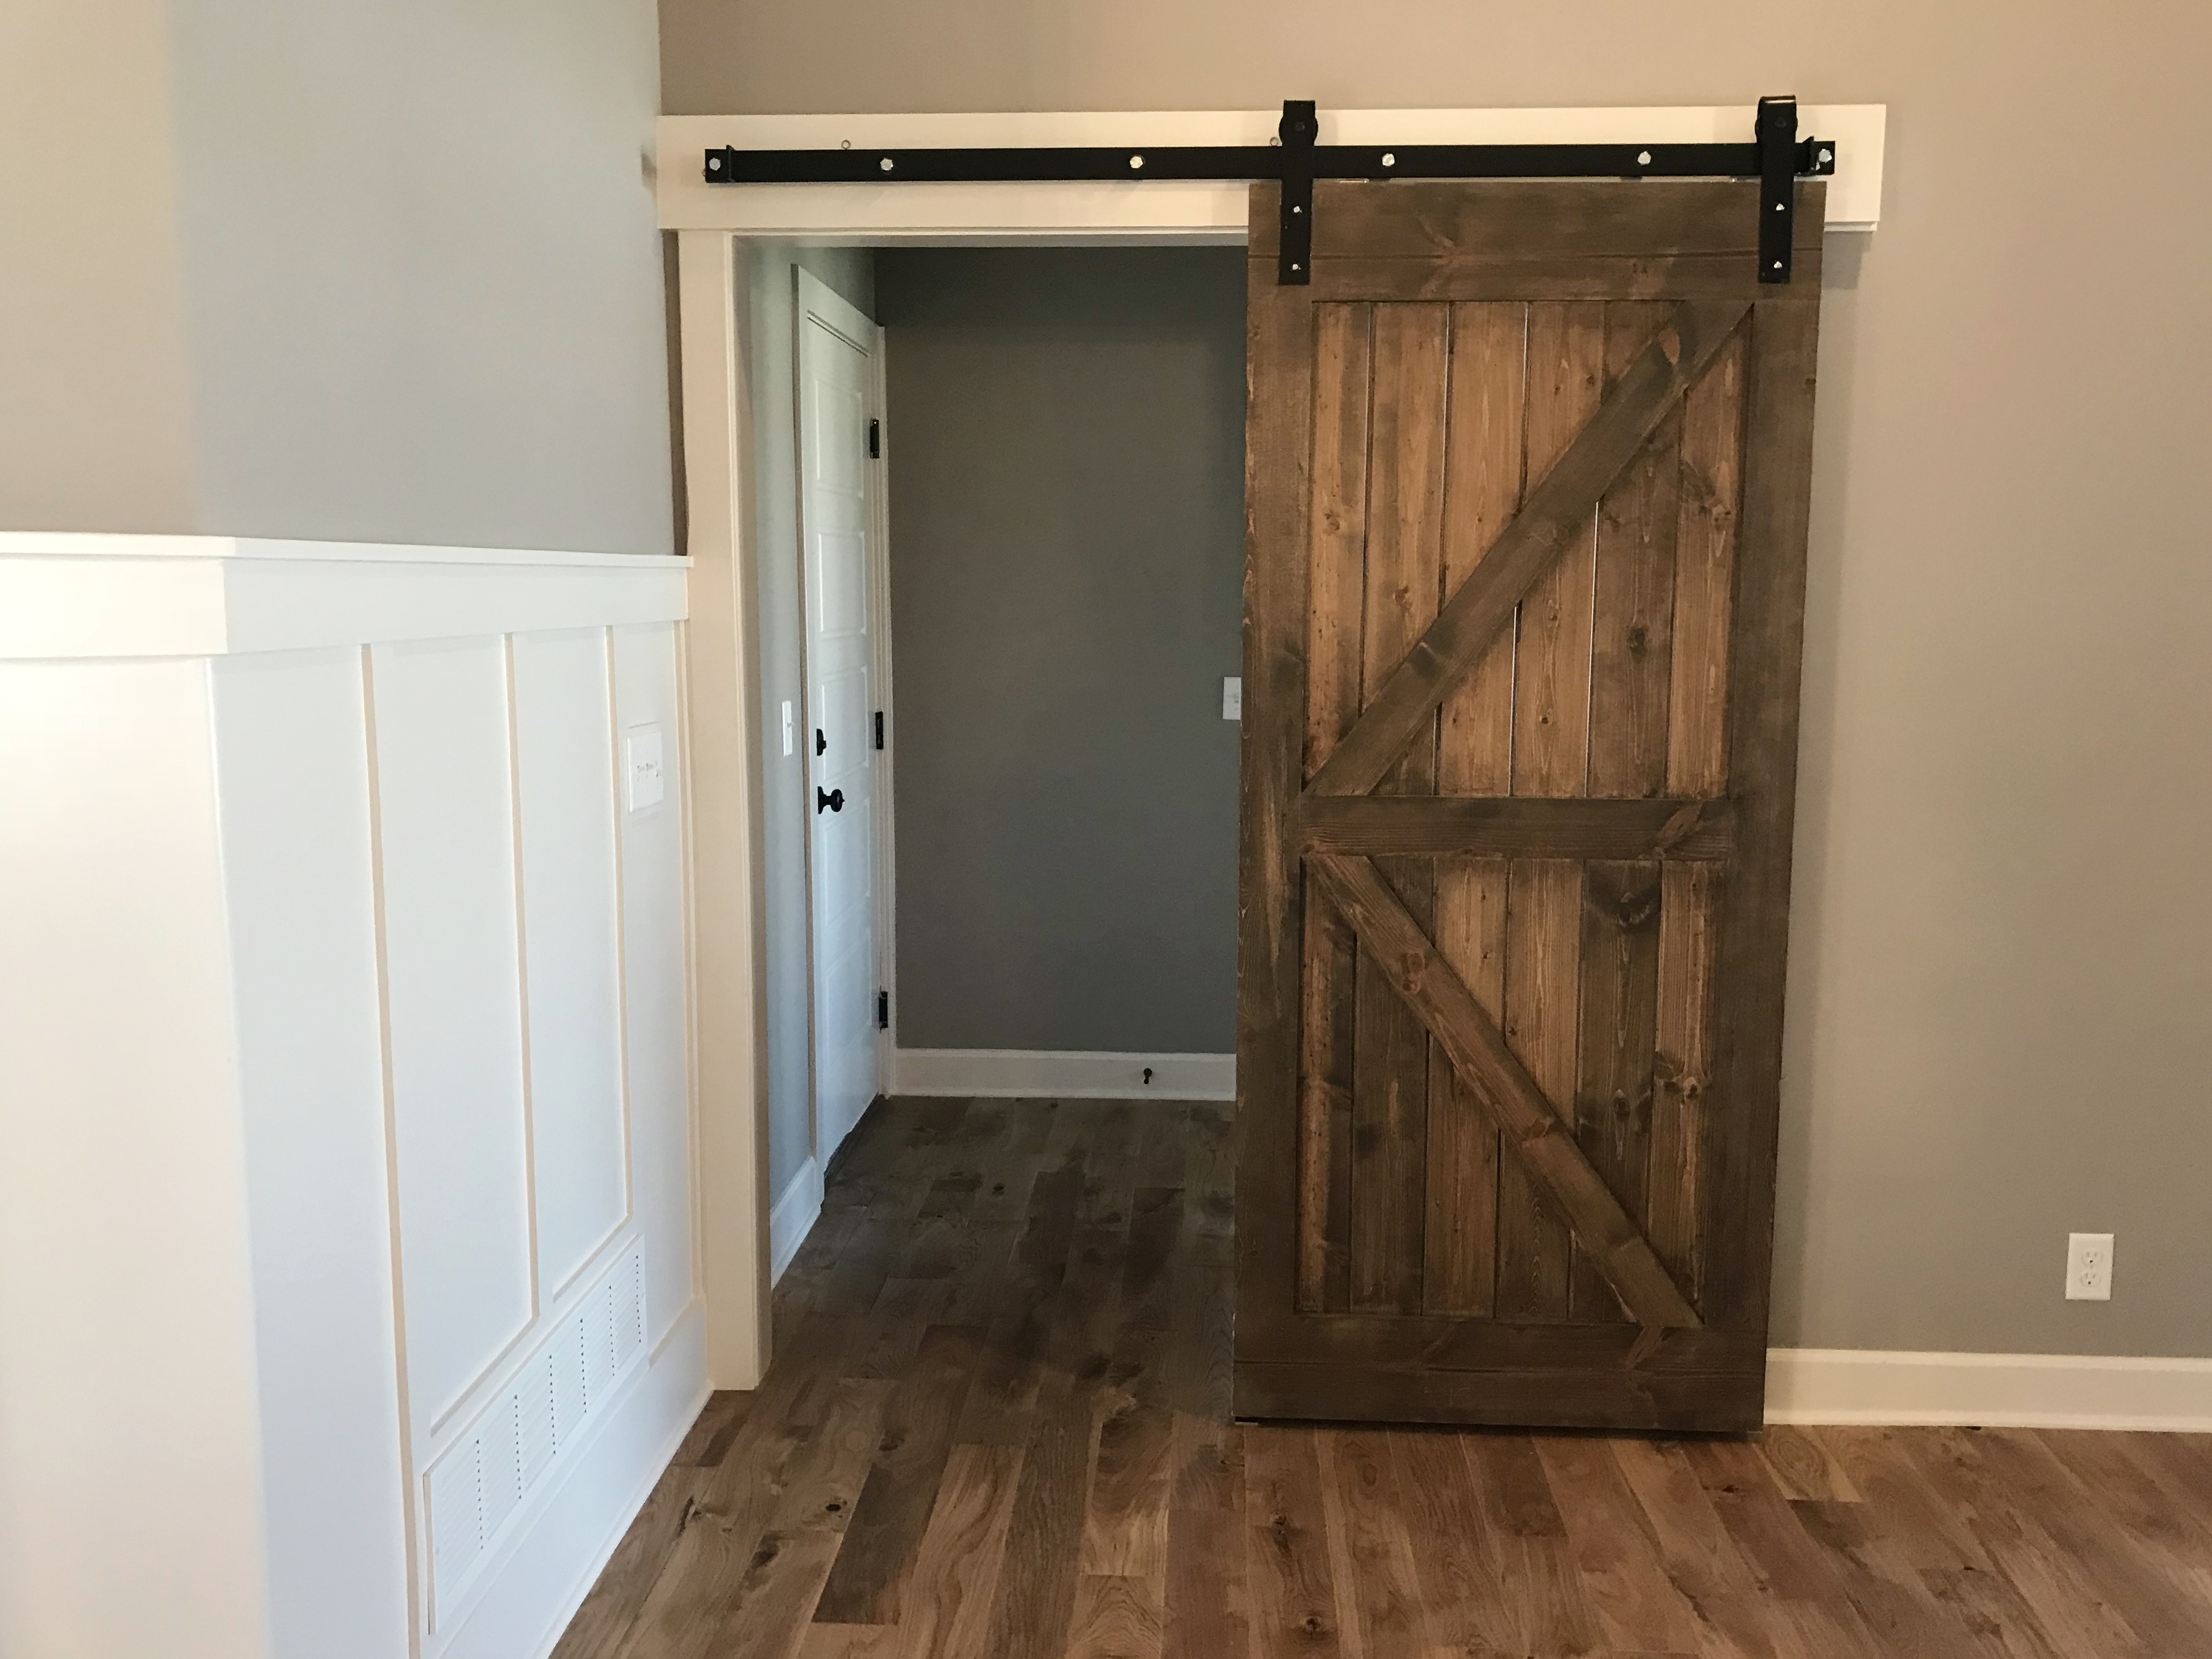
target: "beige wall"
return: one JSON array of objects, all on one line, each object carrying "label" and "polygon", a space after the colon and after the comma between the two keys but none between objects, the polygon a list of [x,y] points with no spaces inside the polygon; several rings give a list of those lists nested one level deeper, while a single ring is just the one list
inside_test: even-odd
[{"label": "beige wall", "polygon": [[96,527],[118,531],[172,531],[191,522],[195,500],[170,134],[167,0],[9,0],[0,7],[0,528]]},{"label": "beige wall", "polygon": [[[1816,1346],[2212,1354],[2212,1099],[2197,1060],[2212,1000],[2212,576],[2197,478],[2212,432],[2212,231],[2197,205],[2200,83],[2212,60],[2212,12],[2194,4],[1694,4],[1179,0],[1052,8],[1006,0],[891,9],[856,0],[664,0],[663,88],[671,112],[1267,106],[1293,94],[1340,106],[1720,103],[1790,89],[1807,100],[1890,105],[1887,198],[1876,236],[1832,239],[1821,374],[1775,1319],[1778,1340]],[[2102,1305],[2060,1299],[2065,1232],[2116,1231],[2116,1299]]]}]

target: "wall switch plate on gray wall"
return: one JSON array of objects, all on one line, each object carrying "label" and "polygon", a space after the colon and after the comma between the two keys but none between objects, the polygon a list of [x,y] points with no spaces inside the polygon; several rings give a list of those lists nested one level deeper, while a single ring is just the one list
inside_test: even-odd
[{"label": "wall switch plate on gray wall", "polygon": [[1222,717],[1225,720],[1241,721],[1242,699],[1242,684],[1240,677],[1226,677],[1223,682],[1222,702]]}]

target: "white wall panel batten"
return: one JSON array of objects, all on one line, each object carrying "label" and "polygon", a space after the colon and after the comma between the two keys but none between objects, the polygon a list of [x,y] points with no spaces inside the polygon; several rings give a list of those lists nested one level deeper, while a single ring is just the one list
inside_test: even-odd
[{"label": "white wall panel batten", "polygon": [[[1060,146],[1266,145],[1275,134],[1280,111],[663,116],[658,123],[657,198],[663,228],[842,240],[981,242],[1059,231],[1064,241],[1200,237],[1229,243],[1243,240],[1249,186],[1227,182],[708,185],[702,173],[708,148],[789,149]],[[1756,94],[1735,106],[1529,109],[1320,110],[1321,144],[1750,142]],[[1827,186],[1826,228],[1872,231],[1880,219],[1887,106],[1877,104],[1800,106],[1799,133],[1838,141],[1837,173]]]},{"label": "white wall panel batten", "polygon": [[[626,928],[623,968],[635,1203],[643,1234],[647,1340],[657,1351],[694,1298],[696,1247],[693,1228],[688,943],[682,928]],[[678,917],[685,914],[683,775],[673,762],[683,748],[674,629],[665,624],[617,628],[611,632],[616,743],[626,767],[653,738],[665,761],[659,800],[632,794],[628,777],[618,796],[623,907],[627,915]]]},{"label": "white wall panel batten", "polygon": [[672,620],[686,614],[688,559],[665,556],[177,536],[0,532],[0,660],[219,655]]},{"label": "white wall panel batten", "polygon": [[621,952],[616,839],[615,746],[612,734],[607,629],[517,635],[513,641],[514,737],[539,1273],[547,1295],[557,1297],[629,1216],[629,1136],[621,1047]]}]

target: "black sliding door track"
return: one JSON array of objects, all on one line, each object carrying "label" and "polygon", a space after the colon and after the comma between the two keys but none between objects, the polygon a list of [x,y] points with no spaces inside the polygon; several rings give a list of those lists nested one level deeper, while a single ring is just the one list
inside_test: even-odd
[{"label": "black sliding door track", "polygon": [[747,150],[725,147],[705,152],[705,181],[722,185],[899,183],[1145,182],[1150,180],[1279,180],[1283,185],[1279,280],[1287,285],[1310,283],[1314,179],[1757,178],[1760,181],[1758,280],[1771,284],[1790,282],[1796,179],[1832,175],[1838,146],[1832,141],[1796,137],[1796,103],[1793,96],[1760,100],[1750,142],[1687,143],[1321,145],[1314,102],[1286,101],[1276,143],[1267,146],[1050,147]]}]

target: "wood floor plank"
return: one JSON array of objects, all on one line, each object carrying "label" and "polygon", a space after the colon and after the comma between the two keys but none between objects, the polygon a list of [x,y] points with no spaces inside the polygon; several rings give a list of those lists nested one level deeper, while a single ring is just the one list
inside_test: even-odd
[{"label": "wood floor plank", "polygon": [[[1233,1262],[1231,1109],[1221,1103],[888,1103],[873,1108],[831,1171],[821,1223],[777,1290],[778,1350],[760,1389],[710,1399],[562,1638],[556,1659],[1058,1659],[1078,1654],[1167,1659],[2192,1659],[2212,1650],[2212,1437],[1893,1428],[1775,1428],[1737,1442],[1240,1425],[1229,1417]],[[933,1237],[924,1220],[967,1227],[976,1254],[934,1279],[911,1271]],[[957,1307],[990,1314],[988,1329],[932,1317]]]},{"label": "wood floor plank", "polygon": [[1241,1427],[1177,1411],[1170,1439],[1175,1468],[1168,1522],[1168,1564],[1163,1639],[1163,1659],[1244,1659],[1249,1642],[1245,1548],[1245,1480]]},{"label": "wood floor plank", "polygon": [[1361,1659],[1420,1659],[1428,1645],[1419,1584],[1388,1437],[1383,1431],[1319,1431],[1316,1445],[1322,1472],[1322,1499],[1337,1575],[1342,1625],[1356,1634]]},{"label": "wood floor plank", "polygon": [[1085,1575],[1160,1583],[1164,1581],[1171,1481],[1172,1411],[1168,1402],[1164,1360],[1165,1332],[1125,1328],[1103,1389],[1098,1390],[1091,1490],[1078,1566]]},{"label": "wood floor plank", "polygon": [[2044,1523],[2050,1518],[2022,1508],[2021,1495],[1979,1454],[1983,1433],[1938,1428],[1911,1436],[1899,1435],[1897,1443],[1920,1469],[1942,1501],[1958,1514],[1991,1565],[2032,1613],[2051,1641],[2064,1652],[2094,1652],[2117,1659],[2136,1659],[2154,1651],[2081,1563],[2063,1553]]},{"label": "wood floor plank", "polygon": [[1459,1436],[1461,1449],[1484,1520],[1497,1579],[1510,1588],[1518,1653],[1583,1656],[1601,1653],[1603,1641],[1572,1555],[1572,1547],[1532,1437],[1514,1432]]},{"label": "wood floor plank", "polygon": [[[554,1649],[552,1659],[609,1659],[619,1653],[636,1623],[642,1603],[665,1568],[696,1504],[696,1465],[677,1461],[665,1470]],[[704,1423],[712,1413],[712,1403],[700,1420]],[[696,1424],[686,1448],[698,1435]]]},{"label": "wood floor plank", "polygon": [[1776,1485],[1789,1498],[1839,1503],[1858,1503],[1862,1497],[1847,1473],[1823,1438],[1802,1428],[1787,1425],[1769,1425],[1753,1441]]},{"label": "wood floor plank", "polygon": [[1879,1651],[1905,1659],[1946,1659],[1966,1648],[1976,1639],[1974,1631],[1958,1619],[1956,1607],[1942,1602],[1870,1521],[1863,1504],[1795,1498],[1789,1502],[1808,1536],[1820,1548],[1864,1627],[1870,1632]]},{"label": "wood floor plank", "polygon": [[1052,1376],[1040,1398],[1009,1520],[1006,1550],[984,1651],[994,1656],[1064,1652],[1073,1608],[1077,1560],[1086,1505],[1093,1407],[1090,1394],[1061,1372]]},{"label": "wood floor plank", "polygon": [[1024,1456],[1019,1449],[994,1446],[958,1446],[947,1459],[944,1481],[924,1534],[901,1610],[899,1659],[982,1659],[999,1584]]},{"label": "wood floor plank", "polygon": [[2197,1608],[2207,1629],[2212,1629],[2212,1514],[2186,1501],[2177,1502],[2175,1491],[2159,1479],[2154,1466],[2138,1454],[2142,1443],[2166,1437],[2100,1431],[2042,1432],[2034,1438],[2076,1479],[2098,1511]]},{"label": "wood floor plank", "polygon": [[1759,1571],[1808,1655],[1883,1651],[1860,1616],[1829,1557],[1807,1533],[1756,1452],[1747,1443],[1716,1441],[1687,1443],[1683,1452],[1698,1473],[1717,1515],[1743,1556]]},{"label": "wood floor plank", "polygon": [[1659,1543],[1604,1440],[1589,1437],[1547,1436],[1535,1441],[1543,1468],[1568,1533],[1584,1593],[1608,1642],[1619,1650],[1695,1651],[1700,1640],[1694,1613],[1665,1571]]},{"label": "wood floor plank", "polygon": [[1163,1586],[1156,1579],[1085,1573],[1078,1579],[1074,1607],[1066,1651],[1068,1659],[1161,1659],[1164,1638]]},{"label": "wood floor plank", "polygon": [[1254,1656],[1297,1653],[1327,1659],[1352,1651],[1342,1640],[1337,1594],[1322,1500],[1321,1474],[1314,1432],[1309,1429],[1253,1426],[1244,1431],[1246,1572],[1250,1601],[1249,1631]]},{"label": "wood floor plank", "polygon": [[955,1426],[984,1343],[983,1331],[939,1325],[925,1331],[912,1364],[890,1392],[875,1457],[854,1505],[841,1547],[817,1606],[815,1618],[826,1623],[892,1624],[899,1621],[899,1586],[917,1548],[943,1479]]},{"label": "wood floor plank", "polygon": [[785,1659],[795,1652],[836,1555],[875,1451],[890,1384],[877,1379],[841,1377],[832,1384],[822,1422],[787,1464],[763,1528],[747,1554],[736,1583],[703,1620],[672,1639],[644,1637],[629,1650],[629,1659]]},{"label": "wood floor plank", "polygon": [[1693,1613],[1699,1636],[1697,1651],[1732,1659],[1772,1659],[1783,1651],[1759,1577],[1732,1541],[1689,1463],[1676,1447],[1638,1440],[1613,1440],[1607,1447],[1650,1526],[1668,1579]]},{"label": "wood floor plank", "polygon": [[2122,1616],[2153,1653],[2183,1653],[2212,1632],[2212,1610],[2182,1585],[2171,1581],[2136,1545],[2138,1540],[2098,1515],[2099,1503],[2091,1488],[2055,1456],[2043,1437],[2029,1430],[1990,1430],[1973,1436],[1975,1447],[1992,1474],[2004,1481],[2017,1509],[2033,1515],[2063,1559],[2077,1565],[2089,1583],[2123,1609]]},{"label": "wood floor plank", "polygon": [[1506,1653],[1519,1641],[1508,1589],[1500,1577],[1495,1553],[1483,1536],[1485,1525],[1452,1432],[1391,1431],[1389,1438],[1411,1545],[1426,1634],[1431,1648],[1456,1653]]}]

